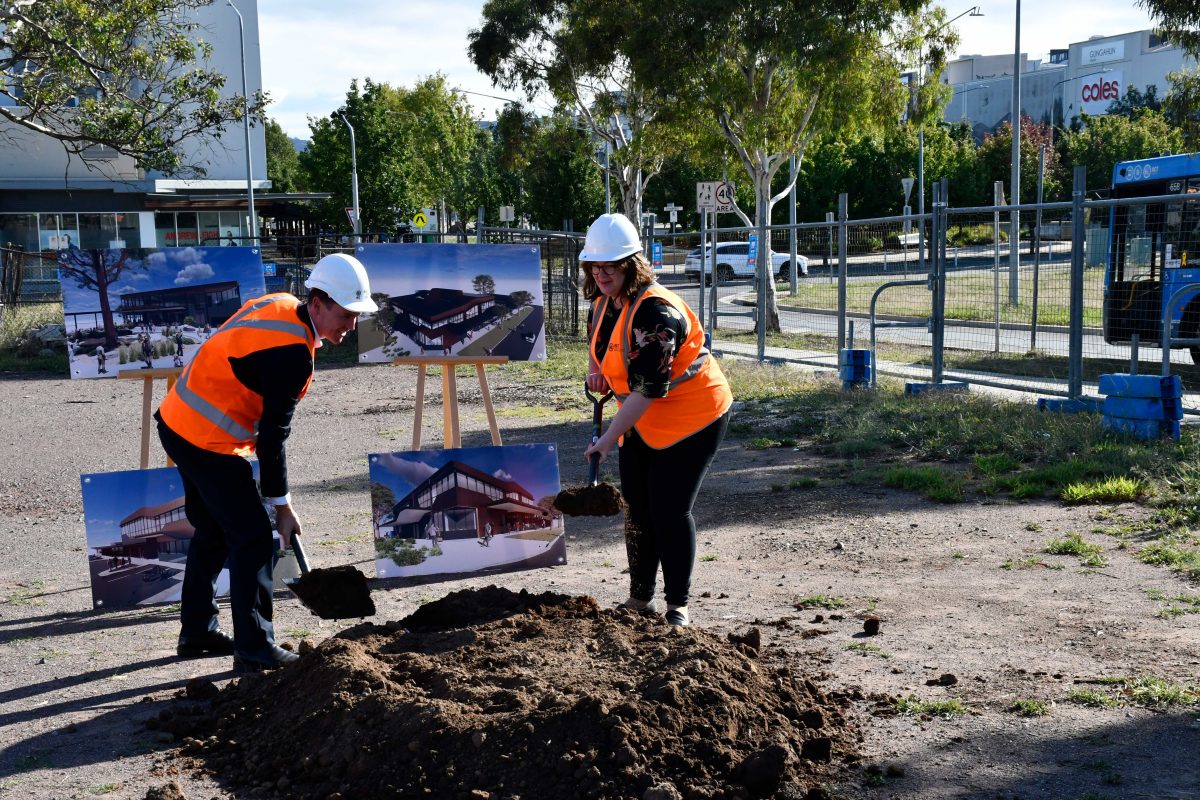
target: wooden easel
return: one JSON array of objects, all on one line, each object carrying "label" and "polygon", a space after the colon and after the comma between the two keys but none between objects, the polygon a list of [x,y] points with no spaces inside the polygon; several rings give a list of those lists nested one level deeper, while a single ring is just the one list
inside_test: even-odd
[{"label": "wooden easel", "polygon": [[394,365],[417,364],[418,370],[413,429],[412,450],[419,450],[421,446],[421,433],[427,368],[432,365],[442,366],[444,447],[448,449],[461,447],[456,375],[456,366],[464,364],[474,365],[479,383],[491,434],[493,444],[499,446],[502,442],[486,376],[485,364],[503,364],[509,361],[508,356],[470,356],[416,357],[398,357],[393,360]]},{"label": "wooden easel", "polygon": [[[141,379],[143,384],[142,421],[141,434],[140,469],[149,469],[150,440],[153,423],[152,405],[154,380],[158,378],[165,378],[167,382],[167,392],[171,389],[182,371],[181,367],[151,368],[118,372],[117,379]],[[166,460],[166,467],[175,466],[169,455]]]}]

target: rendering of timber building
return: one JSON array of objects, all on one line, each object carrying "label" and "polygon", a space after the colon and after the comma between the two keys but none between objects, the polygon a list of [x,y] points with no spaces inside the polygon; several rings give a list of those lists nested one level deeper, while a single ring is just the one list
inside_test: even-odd
[{"label": "rendering of timber building", "polygon": [[149,324],[157,326],[183,324],[190,316],[192,325],[201,326],[208,324],[215,328],[222,324],[241,307],[240,287],[236,280],[129,293],[122,295],[118,311],[128,325]]},{"label": "rendering of timber building", "polygon": [[185,500],[183,496],[155,506],[146,506],[136,509],[120,521],[121,541],[96,548],[103,557],[155,559],[164,556],[185,556],[195,531],[191,523],[187,520],[184,508]]},{"label": "rendering of timber building", "polygon": [[468,294],[458,289],[435,288],[388,299],[396,314],[394,325],[396,331],[402,333],[425,349],[447,349],[472,337],[474,333],[495,318],[497,298],[494,294]]},{"label": "rendering of timber building", "polygon": [[431,522],[444,540],[480,537],[489,521],[495,533],[550,527],[551,519],[549,512],[536,505],[528,490],[517,483],[500,479],[457,461],[449,461],[396,504],[390,513],[381,520],[381,528],[390,528],[389,536],[393,538],[425,538]]}]

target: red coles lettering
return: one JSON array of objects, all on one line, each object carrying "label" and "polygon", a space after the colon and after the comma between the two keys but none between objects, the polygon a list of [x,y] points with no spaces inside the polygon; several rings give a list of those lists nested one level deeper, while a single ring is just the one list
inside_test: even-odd
[{"label": "red coles lettering", "polygon": [[1116,80],[1109,80],[1097,79],[1095,82],[1083,85],[1081,91],[1081,99],[1085,102],[1090,102],[1102,100],[1117,100],[1120,96],[1119,82]]}]

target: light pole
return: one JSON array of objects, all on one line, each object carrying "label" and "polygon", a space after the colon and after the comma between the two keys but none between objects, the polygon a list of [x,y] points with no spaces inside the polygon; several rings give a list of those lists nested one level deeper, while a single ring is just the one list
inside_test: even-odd
[{"label": "light pole", "polygon": [[243,116],[246,159],[247,190],[251,244],[258,244],[258,226],[255,208],[252,175],[252,158],[250,132],[250,123],[244,33],[244,21],[241,13],[231,0],[227,0],[227,5],[233,9],[238,18],[241,62],[241,72],[244,106]]},{"label": "light pole", "polygon": [[[924,119],[918,114],[918,192],[918,215],[923,216],[925,212],[924,175]],[[926,38],[931,37],[960,18],[968,15],[972,17],[984,16],[979,6],[974,6],[950,19],[927,34]],[[919,57],[917,94],[913,105],[919,103],[920,93],[924,83],[924,50],[923,43]],[[919,261],[923,268],[925,261],[924,221],[918,225],[918,245]]]},{"label": "light pole", "polygon": [[[1080,80],[1110,72],[1112,70],[1107,68],[1081,75],[1065,78],[1055,83],[1052,87],[1051,92],[1064,83]],[[1059,103],[1063,110],[1061,125],[1051,125],[1051,144],[1053,145],[1056,137],[1055,133],[1057,129],[1065,125],[1066,119],[1065,103]]]},{"label": "light pole", "polygon": [[1016,0],[1014,58],[1011,117],[1012,139],[1011,172],[1010,185],[1011,191],[1010,254],[1009,305],[1018,305],[1019,295],[1019,249],[1020,215],[1018,208],[1020,201],[1020,153],[1021,131],[1021,106],[1020,89],[1021,85],[1020,22],[1021,1]]},{"label": "light pole", "polygon": [[353,244],[359,244],[361,240],[361,212],[359,200],[359,190],[356,159],[356,149],[355,132],[353,127],[344,113],[338,112],[349,131],[352,166],[352,203],[354,211],[354,217],[352,221],[353,239]]}]

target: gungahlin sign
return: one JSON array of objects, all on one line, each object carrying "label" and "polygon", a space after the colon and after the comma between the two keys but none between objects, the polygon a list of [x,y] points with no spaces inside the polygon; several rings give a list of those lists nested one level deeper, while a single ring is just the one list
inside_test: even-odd
[{"label": "gungahlin sign", "polygon": [[1102,42],[1085,44],[1082,50],[1082,60],[1085,65],[1096,64],[1125,59],[1124,48],[1125,43],[1123,39],[1119,39]]}]

